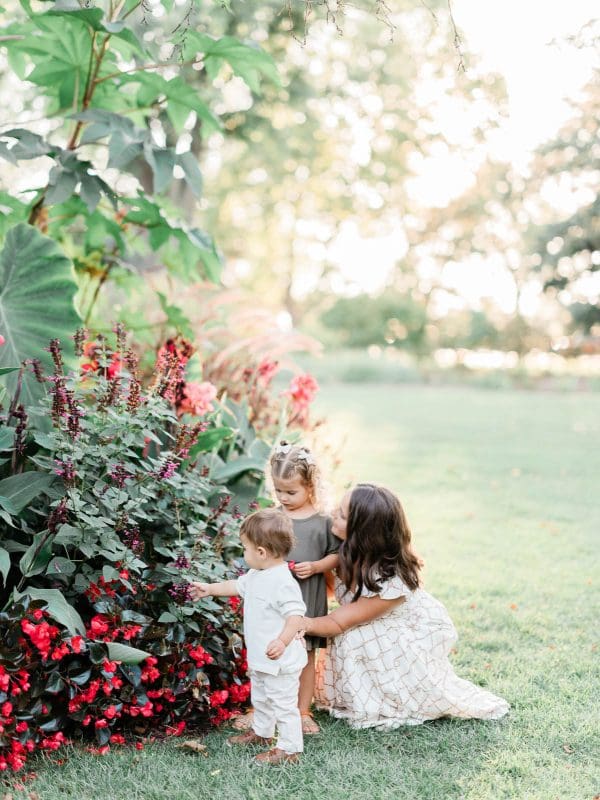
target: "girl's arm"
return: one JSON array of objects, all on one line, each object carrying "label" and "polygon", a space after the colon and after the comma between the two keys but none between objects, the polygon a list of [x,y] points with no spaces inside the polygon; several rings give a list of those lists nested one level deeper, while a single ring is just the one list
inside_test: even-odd
[{"label": "girl's arm", "polygon": [[204,597],[211,596],[239,596],[237,581],[232,580],[214,583],[190,582],[191,589],[190,593],[194,602]]},{"label": "girl's arm", "polygon": [[337,567],[339,560],[339,556],[335,553],[328,555],[317,561],[312,561],[300,562],[296,564],[293,571],[296,576],[302,579],[305,579],[315,574],[326,572]]},{"label": "girl's arm", "polygon": [[326,616],[311,618],[305,618],[305,633],[310,635],[327,637],[336,636],[352,628],[383,616],[391,610],[405,601],[404,596],[390,600],[383,600],[379,596],[373,597],[361,597],[356,601],[340,607]]}]

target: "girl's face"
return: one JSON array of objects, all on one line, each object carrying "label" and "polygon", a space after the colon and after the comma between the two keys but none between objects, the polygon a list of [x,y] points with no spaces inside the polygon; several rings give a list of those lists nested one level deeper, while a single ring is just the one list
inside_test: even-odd
[{"label": "girl's face", "polygon": [[273,482],[277,499],[287,513],[300,511],[312,505],[309,489],[299,476],[295,476],[287,479],[279,478],[273,478]]},{"label": "girl's face", "polygon": [[345,541],[347,537],[347,523],[349,511],[350,496],[352,492],[347,492],[343,497],[339,505],[334,511],[332,525],[332,533],[338,538]]}]

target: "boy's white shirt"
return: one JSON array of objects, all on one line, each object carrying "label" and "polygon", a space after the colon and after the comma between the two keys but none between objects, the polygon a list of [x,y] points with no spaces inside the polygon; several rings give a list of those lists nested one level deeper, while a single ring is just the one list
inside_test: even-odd
[{"label": "boy's white shirt", "polygon": [[274,675],[301,670],[307,662],[306,650],[303,641],[296,639],[292,640],[279,659],[269,659],[265,652],[269,643],[279,636],[284,626],[286,618],[295,615],[304,616],[306,612],[299,585],[290,572],[288,565],[284,563],[264,570],[251,569],[245,574],[239,577],[236,582],[239,595],[244,599],[244,631],[249,669]]}]

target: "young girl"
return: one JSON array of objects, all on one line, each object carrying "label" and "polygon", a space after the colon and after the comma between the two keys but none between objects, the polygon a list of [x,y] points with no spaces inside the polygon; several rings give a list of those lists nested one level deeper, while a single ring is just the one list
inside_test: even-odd
[{"label": "young girl", "polygon": [[316,698],[318,706],[327,708],[333,716],[347,720],[351,727],[389,729],[446,716],[497,720],[508,712],[509,707],[505,700],[457,676],[447,657],[457,638],[456,632],[444,606],[420,587],[420,561],[412,550],[410,529],[399,500],[387,489],[371,484],[360,484],[344,496],[333,520],[333,533],[343,541],[339,551],[339,583],[336,592],[341,606],[327,616],[305,620],[307,635],[333,636],[323,671],[319,674]]},{"label": "young girl", "polygon": [[[320,472],[312,454],[308,449],[282,441],[275,447],[269,462],[271,477],[276,497],[283,511],[292,520],[296,544],[288,556],[291,570],[298,580],[304,601],[307,607],[307,618],[327,614],[327,594],[325,573],[338,565],[337,551],[340,543],[332,533],[331,518],[318,510],[320,503],[319,490],[321,482]],[[315,688],[315,660],[316,648],[327,646],[326,637],[308,634],[305,638],[308,658],[308,662],[301,675],[298,701],[304,734],[317,734],[320,729],[310,710]],[[248,728],[251,718],[250,713],[239,719],[232,725],[238,729]]]}]

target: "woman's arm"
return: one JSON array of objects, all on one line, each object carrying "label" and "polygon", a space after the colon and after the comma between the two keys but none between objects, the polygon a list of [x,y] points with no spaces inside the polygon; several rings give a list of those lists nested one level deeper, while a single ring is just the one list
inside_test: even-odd
[{"label": "woman's arm", "polygon": [[397,606],[404,602],[405,598],[401,597],[390,600],[383,600],[379,596],[373,597],[361,597],[356,601],[340,607],[326,616],[311,618],[306,618],[306,634],[325,637],[338,635],[349,629],[381,617]]}]

